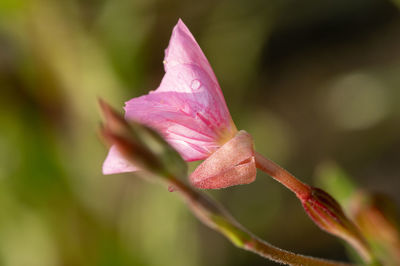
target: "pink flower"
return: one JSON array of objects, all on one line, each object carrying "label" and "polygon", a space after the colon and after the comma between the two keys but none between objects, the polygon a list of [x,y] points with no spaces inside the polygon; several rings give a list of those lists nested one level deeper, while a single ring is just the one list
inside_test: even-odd
[{"label": "pink flower", "polygon": [[[191,176],[192,182],[197,186],[203,188],[219,188],[227,186],[252,182],[255,178],[255,167],[253,146],[251,136],[243,131],[238,133],[231,117],[216,77],[207,59],[191,33],[180,19],[173,30],[169,46],[165,52],[164,66],[166,72],[158,89],[146,95],[132,99],[126,103],[125,109],[126,113],[125,118],[145,124],[157,130],[181,155],[187,161],[193,161],[207,159]],[[111,147],[110,151],[103,165],[103,174],[109,174],[134,171],[138,169],[121,157],[115,147]]]}]

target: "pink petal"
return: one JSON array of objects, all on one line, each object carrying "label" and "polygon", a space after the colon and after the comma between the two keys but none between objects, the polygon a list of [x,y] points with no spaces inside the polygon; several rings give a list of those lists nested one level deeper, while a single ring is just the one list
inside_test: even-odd
[{"label": "pink petal", "polygon": [[139,170],[139,169],[126,160],[124,158],[119,152],[115,146],[114,144],[110,149],[106,159],[105,160],[103,164],[103,174],[107,175],[110,174],[114,174],[128,172],[133,172]]},{"label": "pink petal", "polygon": [[132,119],[152,127],[160,132],[172,146],[178,150],[185,160],[192,161],[206,158],[228,139],[234,136],[236,129],[233,123],[220,88],[211,67],[196,41],[183,22],[179,20],[173,31],[169,46],[166,51],[164,64],[166,73],[158,89],[144,96],[132,99],[125,104],[126,119]]},{"label": "pink petal", "polygon": [[253,146],[253,141],[251,135],[244,131],[239,131],[235,137],[226,143],[208,158],[191,174],[190,179],[193,185],[199,188],[206,189],[217,189],[242,184],[247,184],[253,182],[256,176],[256,170]]},{"label": "pink petal", "polygon": [[[211,66],[208,61],[194,37],[187,27],[180,18],[177,24],[174,28],[172,34],[168,47],[165,51],[164,63],[166,73],[169,69],[177,65],[189,64],[193,64],[198,66],[205,71],[215,83],[218,83],[215,75],[213,71]],[[222,91],[221,96],[223,100]]]}]

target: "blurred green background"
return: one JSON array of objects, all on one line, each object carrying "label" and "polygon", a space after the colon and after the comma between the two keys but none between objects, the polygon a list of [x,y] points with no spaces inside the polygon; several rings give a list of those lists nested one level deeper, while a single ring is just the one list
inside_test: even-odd
[{"label": "blurred green background", "polygon": [[[200,1],[126,0],[0,0],[0,266],[143,265],[149,266],[168,265],[180,266],[213,265],[275,265],[253,254],[234,248],[227,240],[199,223],[175,194],[157,185],[145,183],[131,174],[103,176],[100,167],[108,151],[98,134],[100,119],[96,98],[101,97],[122,110],[123,102],[157,87],[163,75],[162,59],[172,30],[179,17],[188,25],[208,58],[219,80],[236,125],[254,135],[257,150],[277,162],[308,183],[316,184],[315,176],[324,176],[322,164],[328,160],[336,162],[362,187],[388,194],[400,202],[400,30],[399,1],[369,0],[269,0]],[[260,173],[254,184],[207,192],[223,203],[237,219],[253,232],[273,244],[300,253],[333,259],[348,260],[345,248],[339,240],[320,231],[308,218],[295,197],[269,177]]]}]

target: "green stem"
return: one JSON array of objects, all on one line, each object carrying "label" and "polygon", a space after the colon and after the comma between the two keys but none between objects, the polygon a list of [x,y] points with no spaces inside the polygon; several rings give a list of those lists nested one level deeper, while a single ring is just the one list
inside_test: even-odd
[{"label": "green stem", "polygon": [[219,232],[229,239],[235,246],[252,252],[276,262],[288,265],[318,265],[322,266],[335,265],[350,265],[350,264],[305,256],[296,254],[276,247],[256,237],[245,229],[223,208],[218,203],[206,196],[206,195],[195,190],[174,177],[169,177],[167,184],[173,186],[176,191],[183,197],[192,211],[199,219],[201,221],[213,229]]}]

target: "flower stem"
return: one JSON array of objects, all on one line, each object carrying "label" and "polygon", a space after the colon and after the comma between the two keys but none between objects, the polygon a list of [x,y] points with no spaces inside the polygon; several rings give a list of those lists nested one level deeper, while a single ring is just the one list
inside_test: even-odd
[{"label": "flower stem", "polygon": [[375,260],[375,259],[368,244],[356,225],[344,214],[342,208],[336,200],[327,193],[320,189],[312,187],[302,182],[277,164],[257,152],[255,154],[256,166],[282,184],[296,194],[297,197],[301,202],[306,212],[316,225],[327,232],[343,239],[346,241],[358,252],[365,262],[370,263]]},{"label": "flower stem", "polygon": [[177,191],[187,203],[194,214],[198,217],[200,221],[222,234],[232,242],[236,246],[239,248],[250,251],[273,261],[288,265],[318,265],[322,266],[337,265],[351,265],[347,263],[338,262],[296,254],[276,247],[258,238],[249,232],[244,228],[221,206],[216,202],[202,193],[195,190],[174,177],[169,177],[166,184],[174,187],[174,191]]},{"label": "flower stem", "polygon": [[290,190],[295,193],[298,198],[303,199],[308,198],[312,191],[310,186],[302,182],[295,177],[287,171],[274,162],[265,157],[257,152],[255,152],[255,156],[256,164],[257,168],[258,168],[266,173],[282,184]]}]

